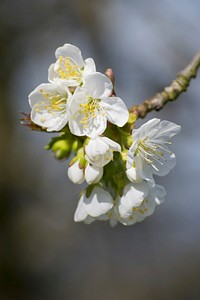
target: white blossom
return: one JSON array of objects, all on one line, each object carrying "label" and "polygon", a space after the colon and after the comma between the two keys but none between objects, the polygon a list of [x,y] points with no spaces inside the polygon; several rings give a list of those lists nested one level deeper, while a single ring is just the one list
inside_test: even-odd
[{"label": "white blossom", "polygon": [[161,176],[165,175],[175,166],[176,162],[175,155],[169,150],[168,145],[171,144],[170,139],[175,135],[180,132],[181,127],[171,122],[167,121],[160,121],[160,119],[154,118],[141,126],[139,129],[134,129],[132,134],[134,142],[130,148],[128,153],[127,166],[128,169],[134,165],[136,168],[139,176],[144,179],[148,181],[150,184],[155,185],[155,182],[153,178],[153,174]]},{"label": "white blossom", "polygon": [[107,121],[108,121],[120,127],[124,126],[128,120],[129,114],[127,109],[124,103],[120,98],[116,97],[109,97],[111,94],[113,88],[112,83],[108,77],[100,73],[96,72],[85,77],[84,83],[82,87],[77,87],[74,93],[69,102],[69,124],[70,130],[74,135],[81,136],[85,135],[89,137],[94,138],[104,132],[107,126]]},{"label": "white blossom", "polygon": [[119,197],[119,201],[118,208],[120,217],[125,218],[129,217],[132,213],[132,208],[135,207],[139,207],[142,203],[145,198],[149,193],[150,188],[148,184],[144,181],[141,183],[136,184],[132,183],[126,185],[123,191],[123,196],[121,197]]},{"label": "white blossom", "polygon": [[88,198],[86,195],[86,190],[84,191],[83,192],[78,203],[77,209],[76,209],[74,217],[75,222],[79,222],[84,221],[89,217],[96,218],[107,213],[109,211],[110,211],[113,206],[113,201],[112,197],[109,192],[98,186],[95,186],[92,191]]},{"label": "white blossom", "polygon": [[118,221],[125,225],[132,225],[138,222],[143,221],[146,217],[151,215],[154,211],[156,206],[164,202],[164,198],[166,195],[166,191],[162,186],[156,185],[153,187],[151,187],[145,182],[138,184],[130,184],[125,187],[124,191],[123,196],[118,198],[118,206],[119,216]]},{"label": "white blossom", "polygon": [[100,136],[94,139],[90,139],[89,143],[85,145],[85,156],[88,162],[94,166],[98,167],[102,167],[109,163],[113,158],[113,152],[116,151],[120,152],[121,150],[121,146],[117,143],[110,139],[106,137],[100,137]]},{"label": "white blossom", "polygon": [[61,80],[57,80],[52,83],[42,84],[37,87],[29,96],[29,103],[31,107],[31,120],[36,124],[42,127],[46,128],[47,131],[58,131],[62,129],[66,125],[68,121],[67,104],[68,99],[70,95],[67,85],[60,81]]},{"label": "white blossom", "polygon": [[79,164],[80,162],[79,158],[77,161],[68,168],[68,176],[71,181],[76,184],[81,184],[84,180],[85,179],[84,172],[83,168],[80,168]]},{"label": "white blossom", "polygon": [[64,44],[63,46],[58,48],[55,53],[56,59],[56,63],[52,64],[49,69],[49,81],[52,82],[57,78],[59,78],[66,81],[67,82],[69,86],[76,86],[80,85],[83,81],[83,78],[88,74],[96,72],[96,69],[95,64],[92,58],[89,58],[85,60],[83,60],[81,52],[79,48],[73,45],[69,44]]},{"label": "white blossom", "polygon": [[119,219],[118,214],[116,210],[116,208],[114,205],[107,213],[103,214],[98,217],[93,217],[88,215],[84,221],[85,224],[90,224],[94,222],[95,221],[109,221],[111,227],[115,227],[117,224]]}]

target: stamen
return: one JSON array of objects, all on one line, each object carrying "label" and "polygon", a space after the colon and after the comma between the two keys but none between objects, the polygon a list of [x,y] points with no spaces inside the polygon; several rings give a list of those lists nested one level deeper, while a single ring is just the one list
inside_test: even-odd
[{"label": "stamen", "polygon": [[140,155],[145,162],[150,165],[157,171],[159,171],[159,169],[155,166],[154,161],[155,161],[162,166],[165,164],[162,162],[167,160],[163,157],[164,155],[164,153],[158,150],[161,149],[164,151],[167,149],[152,143],[152,141],[149,142],[146,137],[145,139],[141,140],[138,141],[138,145],[134,154],[135,155],[140,154]]},{"label": "stamen", "polygon": [[87,99],[85,103],[80,104],[80,107],[79,114],[83,115],[83,117],[80,121],[80,124],[84,124],[83,127],[86,128],[89,126],[93,119],[98,118],[96,117],[100,114],[99,113],[103,116],[105,115],[104,109],[100,106],[100,101],[99,99],[95,99],[89,96],[87,96]]},{"label": "stamen", "polygon": [[59,67],[58,67],[57,71],[60,75],[62,79],[72,79],[81,83],[82,79],[82,73],[80,67],[73,62],[73,60],[67,57],[60,56],[58,60],[57,61]]},{"label": "stamen", "polygon": [[[58,114],[60,114],[66,111],[67,95],[66,96],[57,94],[58,95],[55,95],[48,93],[45,91],[41,89],[40,91],[43,96],[44,100],[47,100],[45,101],[41,101],[41,103],[37,103],[35,104],[36,108],[36,112],[44,112],[44,110],[46,110],[54,116],[55,116]],[[41,118],[41,122],[45,122],[47,120],[43,118],[42,120]]]}]

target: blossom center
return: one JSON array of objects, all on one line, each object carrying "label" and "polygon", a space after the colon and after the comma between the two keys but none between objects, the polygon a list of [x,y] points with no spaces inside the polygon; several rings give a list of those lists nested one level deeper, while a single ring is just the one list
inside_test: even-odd
[{"label": "blossom center", "polygon": [[[41,89],[40,92],[43,95],[44,101],[39,102],[41,103],[36,103],[35,106],[35,111],[41,113],[47,112],[51,114],[52,114],[53,117],[56,117],[58,114],[66,112],[67,95],[54,95]],[[41,117],[41,122],[45,122],[46,120],[46,118]]]},{"label": "blossom center", "polygon": [[167,149],[166,149],[161,146],[151,142],[147,138],[138,141],[138,144],[134,154],[135,157],[138,154],[143,158],[146,163],[150,165],[155,169],[158,171],[159,171],[157,167],[156,167],[154,163],[155,161],[159,163],[160,165],[164,165],[163,162],[164,160],[165,162],[164,156],[164,152],[162,151],[167,151],[168,153]]},{"label": "blossom center", "polygon": [[80,120],[80,124],[83,124],[83,127],[86,128],[87,128],[92,120],[96,118],[99,113],[101,113],[101,115],[105,115],[104,110],[100,105],[100,99],[95,99],[89,96],[87,96],[87,100],[85,103],[81,103],[80,106],[79,114],[83,115],[82,119]]},{"label": "blossom center", "polygon": [[72,79],[81,83],[82,79],[82,74],[81,70],[79,66],[75,64],[75,62],[71,59],[67,57],[60,56],[58,60],[57,61],[58,67],[57,71],[60,75],[62,79],[68,79],[66,80]]},{"label": "blossom center", "polygon": [[[148,208],[146,207],[149,201],[149,200],[145,198],[142,203],[139,207],[132,207],[132,212],[134,213],[138,213],[144,215],[146,212],[147,214]],[[128,218],[131,220],[133,219],[133,215],[132,215]]]}]

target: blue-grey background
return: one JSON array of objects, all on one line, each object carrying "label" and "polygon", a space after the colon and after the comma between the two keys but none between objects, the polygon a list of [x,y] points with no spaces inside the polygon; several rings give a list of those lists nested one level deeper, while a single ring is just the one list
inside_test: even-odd
[{"label": "blue-grey background", "polygon": [[56,162],[50,153],[43,149],[53,134],[32,132],[19,124],[19,111],[29,112],[27,96],[39,84],[47,81],[47,68],[54,60],[55,49],[65,43],[72,43],[81,48],[84,58],[93,57],[99,71],[103,72],[108,67],[112,67],[116,76],[116,91],[129,107],[135,103],[139,103],[170,84],[180,70],[186,66],[200,46],[200,2],[196,0],[148,0],[90,0],[0,0],[0,53],[1,57],[0,70],[0,225],[0,299],[5,300],[68,300],[131,299],[152,300],[158,299],[193,300],[200,299],[200,150],[200,75],[192,81],[186,93],[181,95],[178,100],[167,105],[162,111],[149,114],[146,119],[157,117],[175,122],[182,126],[182,132],[174,140],[172,147],[177,156],[177,165],[169,175],[163,178],[158,178],[157,182],[165,186],[167,193],[166,203],[157,208],[156,212],[142,223],[129,227],[118,226],[112,230],[105,222],[97,222],[89,226],[73,222],[73,216],[81,187],[73,185],[67,178],[67,162]]}]

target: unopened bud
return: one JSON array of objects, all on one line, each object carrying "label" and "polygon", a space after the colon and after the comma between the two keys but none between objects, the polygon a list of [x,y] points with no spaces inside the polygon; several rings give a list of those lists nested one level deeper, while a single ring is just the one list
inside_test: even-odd
[{"label": "unopened bud", "polygon": [[138,117],[136,113],[134,112],[129,112],[129,116],[128,123],[131,124],[135,123],[135,121],[136,121]]},{"label": "unopened bud", "polygon": [[82,142],[80,140],[76,139],[72,144],[72,150],[76,153],[82,146]]},{"label": "unopened bud", "polygon": [[71,181],[76,184],[81,184],[84,180],[84,170],[79,167],[80,160],[79,162],[79,160],[75,160],[77,161],[73,163],[68,169],[68,176]]},{"label": "unopened bud", "polygon": [[56,158],[59,159],[68,158],[70,154],[71,150],[70,141],[68,140],[59,140],[57,141],[56,141],[52,147],[52,150]]}]

